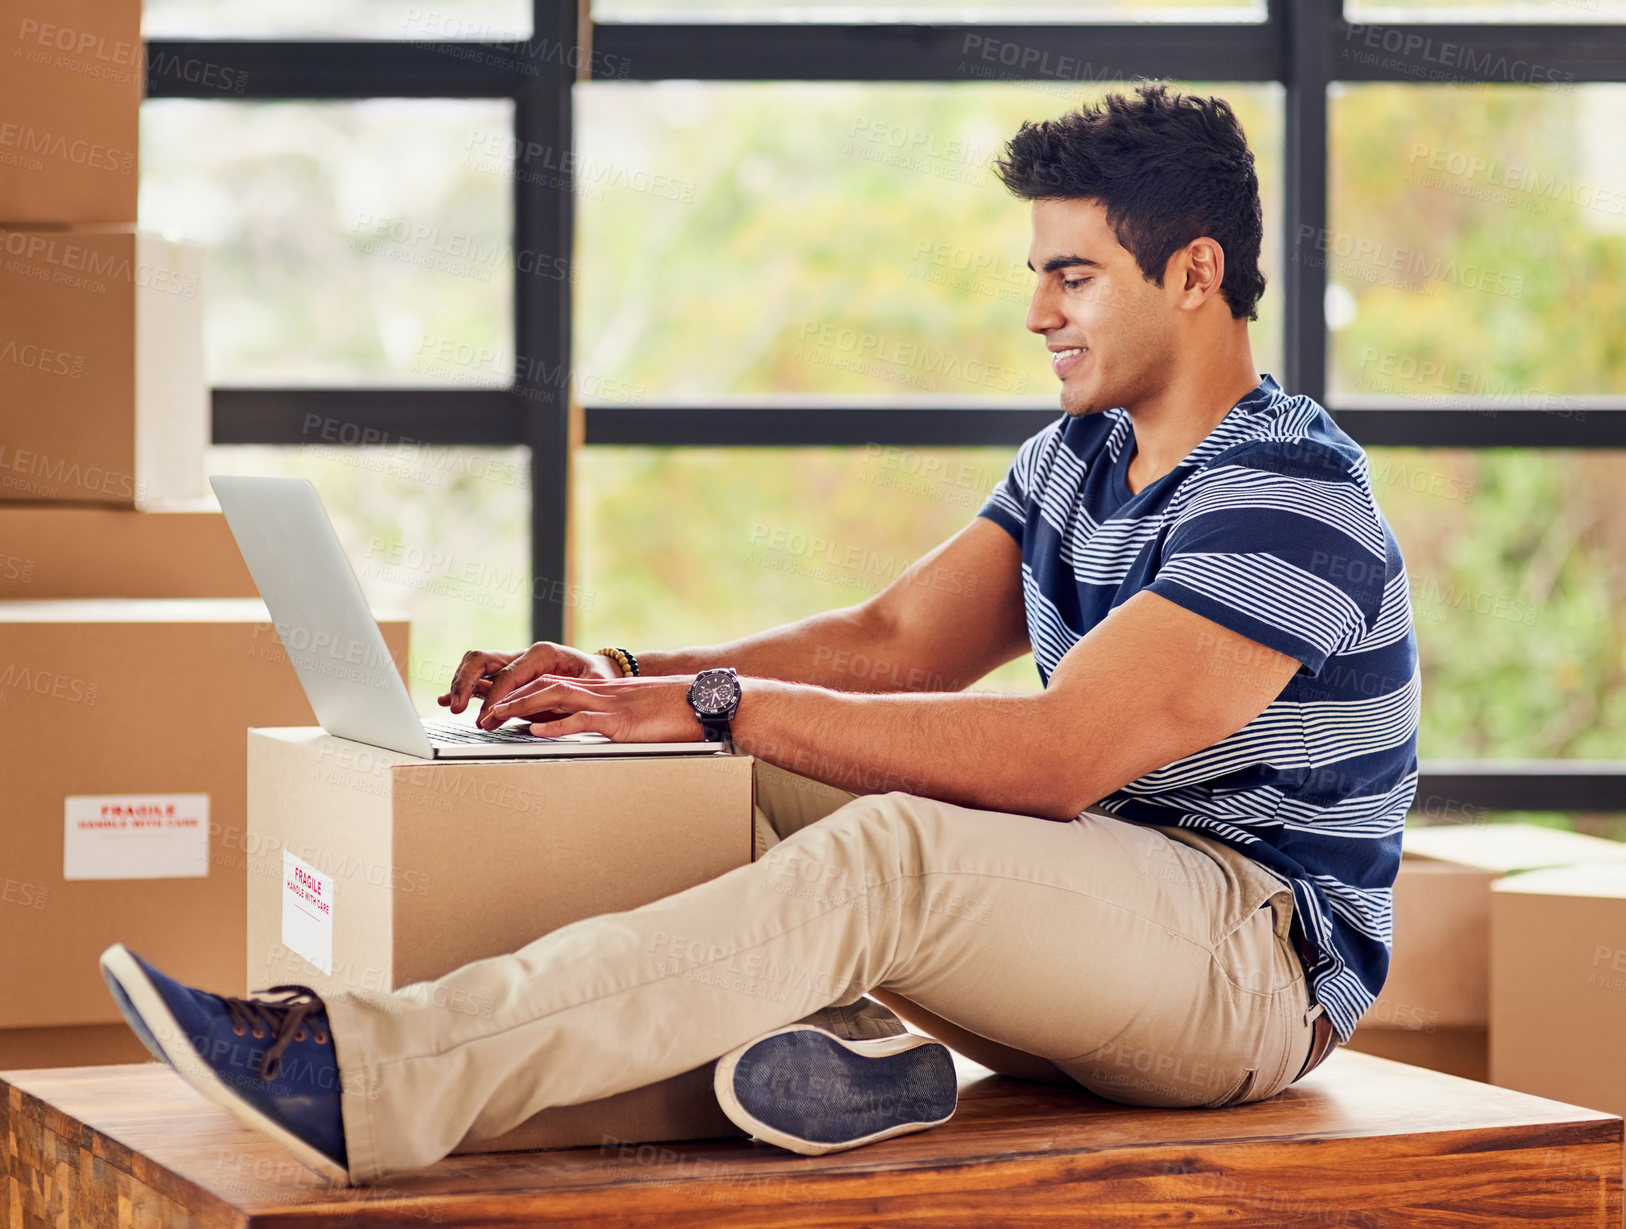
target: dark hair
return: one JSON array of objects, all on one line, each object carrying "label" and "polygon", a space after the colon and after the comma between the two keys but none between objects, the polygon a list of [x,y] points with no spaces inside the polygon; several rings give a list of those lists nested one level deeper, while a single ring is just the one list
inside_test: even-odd
[{"label": "dark hair", "polygon": [[1055,120],[1024,123],[995,164],[995,173],[1014,194],[1025,200],[1092,199],[1100,202],[1120,244],[1133,254],[1144,277],[1159,286],[1172,253],[1202,235],[1214,239],[1225,252],[1225,270],[1220,290],[1235,317],[1257,320],[1257,304],[1266,284],[1259,267],[1263,220],[1254,159],[1233,111],[1224,100],[1171,94],[1162,82],[1139,85],[1134,98],[1109,93],[1098,105],[1082,108]]}]

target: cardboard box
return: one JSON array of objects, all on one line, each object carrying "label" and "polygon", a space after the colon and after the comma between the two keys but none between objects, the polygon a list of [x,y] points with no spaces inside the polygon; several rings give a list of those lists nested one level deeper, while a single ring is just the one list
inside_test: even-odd
[{"label": "cardboard box", "polygon": [[141,5],[133,0],[9,0],[0,33],[0,223],[131,223],[137,218],[137,163],[139,106],[144,92],[146,61],[140,35]]},{"label": "cardboard box", "polygon": [[1615,1114],[1626,1114],[1626,925],[1626,865],[1610,863],[1545,870],[1506,879],[1492,891],[1492,934],[1490,1074],[1494,1084]]},{"label": "cardboard box", "polygon": [[1406,857],[1437,862],[1450,862],[1509,874],[1544,868],[1626,860],[1626,843],[1598,838],[1580,833],[1524,823],[1490,823],[1486,824],[1425,826],[1406,829],[1403,845]]},{"label": "cardboard box", "polygon": [[[438,977],[470,961],[509,952],[577,919],[638,907],[750,863],[753,844],[753,760],[733,755],[541,760],[430,761],[350,742],[313,729],[260,729],[249,734],[248,971],[255,986],[300,982],[327,993],[347,989],[387,990]],[[739,1135],[714,1102],[708,1064],[665,1081],[592,1102],[548,1109],[497,1140],[468,1141],[469,1152],[599,1145],[605,1137],[643,1142]],[[300,897],[312,884],[320,900],[314,913]]]},{"label": "cardboard box", "polygon": [[210,430],[209,395],[202,348],[202,246],[173,242],[126,225],[62,230],[0,229],[0,501],[61,501],[144,507],[206,496],[203,457]]},{"label": "cardboard box", "polygon": [[1362,1019],[1359,1029],[1484,1029],[1489,1019],[1491,886],[1507,874],[1570,864],[1626,861],[1626,844],[1525,823],[1407,828],[1404,838],[1404,855],[1394,887],[1394,940],[1390,972],[1379,998]]},{"label": "cardboard box", "polygon": [[[110,601],[0,602],[0,781],[4,781],[6,813],[0,841],[0,1029],[110,1023],[120,1019],[99,973],[97,957],[107,944],[120,940],[181,979],[227,993],[245,992],[245,730],[254,723],[311,720],[310,710],[261,602],[256,600]],[[392,653],[406,657],[407,626],[395,620],[383,626]]]},{"label": "cardboard box", "polygon": [[113,1065],[153,1061],[150,1054],[129,1027],[122,1021],[116,1024],[87,1025],[58,1028],[0,1029],[0,1072],[49,1068]]},{"label": "cardboard box", "polygon": [[201,503],[146,511],[76,505],[0,504],[0,599],[255,597],[258,593],[222,514]]},{"label": "cardboard box", "polygon": [[1374,1028],[1363,1024],[1348,1044],[1349,1049],[1482,1082],[1488,1081],[1488,1031],[1485,1027],[1421,1029],[1395,1028]]},{"label": "cardboard box", "polygon": [[1390,970],[1379,998],[1361,1019],[1359,1033],[1382,1029],[1429,1031],[1440,1028],[1484,1027],[1488,1016],[1489,888],[1501,875],[1500,871],[1456,863],[1434,862],[1404,856],[1394,886],[1394,937]]}]

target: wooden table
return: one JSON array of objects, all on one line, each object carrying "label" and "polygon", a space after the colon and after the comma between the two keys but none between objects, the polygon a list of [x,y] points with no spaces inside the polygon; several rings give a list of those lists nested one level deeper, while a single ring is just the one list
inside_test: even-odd
[{"label": "wooden table", "polygon": [[1618,1118],[1352,1052],[1339,1052],[1301,1084],[1269,1102],[1221,1110],[1147,1110],[1108,1104],[1078,1090],[1015,1081],[960,1059],[961,1102],[955,1119],[941,1127],[826,1157],[805,1158],[749,1141],[697,1142],[455,1157],[429,1170],[373,1188],[334,1189],[154,1064],[14,1073],[1,1077],[9,1178],[0,1189],[0,1227],[241,1227],[618,1225],[668,1228],[771,1225],[779,1228],[890,1225],[1000,1229],[1015,1225],[1115,1224],[1384,1226],[1621,1225],[1623,1124]]}]

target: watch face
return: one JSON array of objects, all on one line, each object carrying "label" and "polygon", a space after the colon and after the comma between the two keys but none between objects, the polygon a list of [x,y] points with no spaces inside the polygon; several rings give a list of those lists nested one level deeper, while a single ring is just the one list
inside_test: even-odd
[{"label": "watch face", "polygon": [[721,715],[729,712],[736,702],[739,694],[739,685],[734,675],[723,671],[706,671],[697,676],[690,693],[691,702],[698,711],[707,716]]}]

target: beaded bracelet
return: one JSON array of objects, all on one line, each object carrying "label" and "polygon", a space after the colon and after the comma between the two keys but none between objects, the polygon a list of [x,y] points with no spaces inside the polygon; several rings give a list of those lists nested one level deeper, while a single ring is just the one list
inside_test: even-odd
[{"label": "beaded bracelet", "polygon": [[618,668],[623,676],[638,676],[640,671],[636,657],[628,649],[612,647],[606,647],[596,650],[598,654],[607,656],[617,664]]}]

